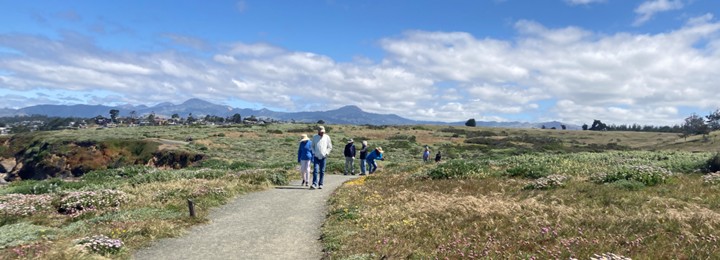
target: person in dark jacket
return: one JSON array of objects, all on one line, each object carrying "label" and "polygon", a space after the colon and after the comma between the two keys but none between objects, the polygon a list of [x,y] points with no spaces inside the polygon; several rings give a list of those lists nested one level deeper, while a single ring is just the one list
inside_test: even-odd
[{"label": "person in dark jacket", "polygon": [[349,139],[344,149],[345,162],[344,175],[346,175],[350,174],[355,175],[354,168],[354,162],[356,154],[356,150],[353,139]]},{"label": "person in dark jacket", "polygon": [[435,157],[435,162],[438,163],[441,161],[441,153],[439,150]]},{"label": "person in dark jacket", "polygon": [[312,142],[306,134],[302,134],[298,150],[298,163],[300,163],[300,171],[302,179],[301,186],[309,186],[309,181],[310,181],[309,177],[311,166],[310,166],[313,159],[312,146]]},{"label": "person in dark jacket", "polygon": [[373,174],[377,169],[377,164],[374,160],[384,160],[383,155],[383,151],[381,147],[378,147],[369,154],[368,155],[366,159],[369,169],[369,174]]},{"label": "person in dark jacket", "polygon": [[360,167],[361,171],[360,175],[365,175],[366,173],[366,160],[368,152],[368,148],[367,141],[365,140],[362,141],[362,146],[361,148],[359,157],[360,161]]}]

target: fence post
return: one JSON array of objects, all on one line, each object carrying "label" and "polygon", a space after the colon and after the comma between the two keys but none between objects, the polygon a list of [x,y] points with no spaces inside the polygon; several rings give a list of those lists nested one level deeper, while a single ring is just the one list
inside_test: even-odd
[{"label": "fence post", "polygon": [[194,203],[191,199],[187,199],[188,203],[189,213],[190,217],[195,218],[195,210]]}]

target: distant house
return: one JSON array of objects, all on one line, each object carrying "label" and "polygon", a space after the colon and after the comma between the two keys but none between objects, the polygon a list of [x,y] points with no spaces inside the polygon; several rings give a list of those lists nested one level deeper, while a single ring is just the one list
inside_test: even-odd
[{"label": "distant house", "polygon": [[10,131],[10,129],[6,127],[0,127],[0,135],[8,135]]}]

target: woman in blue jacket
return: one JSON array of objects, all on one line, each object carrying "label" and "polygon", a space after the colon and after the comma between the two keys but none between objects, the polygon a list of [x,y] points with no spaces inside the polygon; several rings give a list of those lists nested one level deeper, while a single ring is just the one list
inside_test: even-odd
[{"label": "woman in blue jacket", "polygon": [[377,164],[374,160],[384,160],[383,155],[383,151],[381,147],[378,147],[366,156],[366,161],[368,165],[369,174],[370,174],[374,173],[377,169]]},{"label": "woman in blue jacket", "polygon": [[302,179],[302,183],[301,186],[309,186],[309,175],[311,171],[310,168],[313,159],[312,146],[312,142],[306,134],[302,134],[301,139],[299,144],[298,155],[298,163],[300,163],[300,171]]}]

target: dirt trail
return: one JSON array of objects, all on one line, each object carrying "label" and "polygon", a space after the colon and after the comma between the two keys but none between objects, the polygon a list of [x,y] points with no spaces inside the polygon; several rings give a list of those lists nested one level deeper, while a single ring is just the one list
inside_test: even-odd
[{"label": "dirt trail", "polygon": [[299,186],[299,182],[294,182],[290,185],[244,195],[210,213],[210,223],[190,229],[189,233],[182,237],[157,241],[150,247],[139,251],[134,255],[134,259],[320,259],[322,255],[320,240],[320,228],[326,214],[326,203],[331,193],[345,181],[354,177],[338,175],[325,175],[325,187],[321,190],[312,190]]}]

